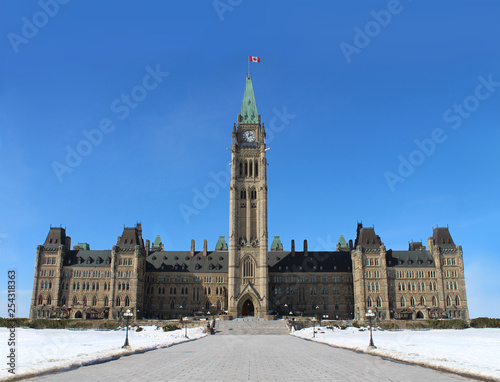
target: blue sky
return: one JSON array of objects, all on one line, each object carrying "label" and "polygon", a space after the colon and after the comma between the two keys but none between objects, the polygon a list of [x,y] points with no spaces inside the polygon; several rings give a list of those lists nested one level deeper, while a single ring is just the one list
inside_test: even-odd
[{"label": "blue sky", "polygon": [[[258,110],[268,132],[269,236],[280,235],[285,249],[308,238],[309,248],[333,250],[340,234],[354,240],[357,221],[374,228],[388,249],[406,249],[410,240],[427,240],[435,226],[449,226],[454,242],[463,246],[470,316],[500,316],[500,262],[496,243],[499,209],[500,35],[500,4],[496,1],[359,1],[342,4],[324,1],[61,1],[1,1],[0,6],[0,254],[2,260],[0,316],[6,315],[7,268],[17,270],[19,316],[27,316],[31,296],[36,246],[43,243],[51,225],[65,227],[74,244],[87,241],[93,249],[111,249],[124,227],[142,221],[144,237],[152,240],[160,233],[167,250],[188,250],[192,238],[200,249],[205,238],[213,249],[219,235],[227,235],[229,221],[227,176],[232,127],[241,106],[249,55],[259,56],[262,62],[251,67]],[[72,150],[86,154],[67,159]]]}]

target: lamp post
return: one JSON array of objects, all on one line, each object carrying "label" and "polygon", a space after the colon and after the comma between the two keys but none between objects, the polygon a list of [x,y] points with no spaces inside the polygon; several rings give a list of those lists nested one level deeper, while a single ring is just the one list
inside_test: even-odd
[{"label": "lamp post", "polygon": [[367,313],[364,315],[369,319],[370,333],[370,340],[368,348],[370,349],[374,349],[376,348],[373,342],[372,333],[372,318],[376,316],[370,308]]},{"label": "lamp post", "polygon": [[[313,318],[313,338],[315,338],[316,331],[315,326],[315,324],[317,320],[316,315],[317,317],[317,313],[315,313],[315,316]],[[319,306],[317,306],[313,309],[318,310],[319,308]]]},{"label": "lamp post", "polygon": [[126,319],[126,337],[124,345],[123,344],[122,348],[130,348],[128,337],[129,324],[129,320],[133,315],[133,313],[131,313],[130,309],[127,309],[125,313],[123,313],[123,315]]}]

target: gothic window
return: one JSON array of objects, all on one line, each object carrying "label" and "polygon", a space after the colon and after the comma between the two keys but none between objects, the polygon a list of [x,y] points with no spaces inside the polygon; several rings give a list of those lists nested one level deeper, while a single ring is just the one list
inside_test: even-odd
[{"label": "gothic window", "polygon": [[243,277],[245,281],[247,281],[252,282],[252,281],[254,277],[254,271],[255,265],[253,260],[251,256],[248,256],[244,259],[243,264]]},{"label": "gothic window", "polygon": [[438,305],[437,303],[437,299],[434,295],[432,299],[432,304],[433,306],[437,306]]},{"label": "gothic window", "polygon": [[92,300],[92,306],[97,306],[97,301],[98,301],[96,296],[94,296]]},{"label": "gothic window", "polygon": [[116,306],[120,306],[121,305],[121,301],[119,295],[116,299]]},{"label": "gothic window", "polygon": [[406,304],[405,299],[403,296],[401,299],[401,307],[405,307]]},{"label": "gothic window", "polygon": [[104,306],[108,306],[109,304],[109,298],[106,296],[104,300]]},{"label": "gothic window", "polygon": [[43,303],[43,297],[40,295],[39,294],[38,303],[40,305],[44,304]]},{"label": "gothic window", "polygon": [[422,296],[420,300],[420,305],[425,305],[425,298]]},{"label": "gothic window", "polygon": [[83,300],[83,305],[86,306],[87,304],[87,297],[85,296]]},{"label": "gothic window", "polygon": [[47,298],[47,305],[51,305],[51,301],[52,303],[51,298],[50,294]]},{"label": "gothic window", "polygon": [[372,301],[371,297],[368,297],[367,303],[367,307],[371,308],[373,304],[372,305]]},{"label": "gothic window", "polygon": [[460,306],[460,297],[457,295],[455,299],[455,304],[456,306]]},{"label": "gothic window", "polygon": [[174,302],[175,301],[171,300],[170,307],[171,310],[174,310],[175,307]]},{"label": "gothic window", "polygon": [[410,302],[411,306],[415,306],[416,304],[415,305],[415,301],[414,297],[411,297],[411,298]]},{"label": "gothic window", "polygon": [[450,296],[447,296],[446,302],[447,306],[451,306],[451,300]]},{"label": "gothic window", "polygon": [[165,292],[165,287],[162,287],[162,293],[164,296]]},{"label": "gothic window", "polygon": [[74,296],[73,301],[73,305],[79,304],[78,303],[78,301],[76,296]]},{"label": "gothic window", "polygon": [[323,309],[326,310],[328,309],[328,305],[326,299],[323,304]]},{"label": "gothic window", "polygon": [[377,307],[381,307],[382,303],[381,298],[379,297],[377,297]]},{"label": "gothic window", "polygon": [[240,192],[240,199],[242,200],[246,200],[246,190],[244,189],[243,188]]},{"label": "gothic window", "polygon": [[255,165],[255,177],[259,176],[258,175],[258,163],[256,160]]},{"label": "gothic window", "polygon": [[125,306],[129,306],[130,304],[130,300],[128,296],[126,296],[125,301]]},{"label": "gothic window", "polygon": [[339,305],[338,301],[335,301],[335,310],[339,310]]},{"label": "gothic window", "polygon": [[239,176],[242,177],[243,175],[243,169],[242,165],[243,166],[241,162],[239,164]]}]

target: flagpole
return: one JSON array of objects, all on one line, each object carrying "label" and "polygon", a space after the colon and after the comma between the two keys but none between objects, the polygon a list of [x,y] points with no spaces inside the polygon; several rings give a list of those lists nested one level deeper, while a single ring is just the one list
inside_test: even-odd
[{"label": "flagpole", "polygon": [[250,78],[250,59],[249,57],[248,63],[248,67],[247,78]]}]

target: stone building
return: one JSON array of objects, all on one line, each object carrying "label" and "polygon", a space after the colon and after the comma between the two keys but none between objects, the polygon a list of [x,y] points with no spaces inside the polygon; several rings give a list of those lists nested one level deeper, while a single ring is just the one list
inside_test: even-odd
[{"label": "stone building", "polygon": [[269,249],[267,226],[267,186],[266,131],[257,110],[251,77],[247,77],[241,110],[232,131],[231,160],[229,246],[224,236],[220,236],[213,251],[209,249],[205,239],[202,251],[196,250],[194,239],[188,251],[166,251],[159,235],[153,242],[143,240],[141,224],[125,229],[111,250],[92,250],[88,243],[79,243],[71,248],[71,239],[63,228],[51,227],[44,244],[37,247],[30,318],[52,318],[61,317],[95,319],[118,319],[126,309],[130,309],[136,318],[156,318],[163,319],[212,314],[225,314],[232,316],[300,315],[334,319],[364,319],[368,309],[372,309],[379,319],[468,318],[462,248],[455,245],[447,227],[435,227],[426,247],[420,242],[411,242],[407,251],[387,249],[373,228],[358,223],[355,240],[348,243],[341,234],[335,251],[309,251],[305,240],[301,251],[296,250],[293,239],[289,250],[285,251],[279,237],[275,236]]}]

